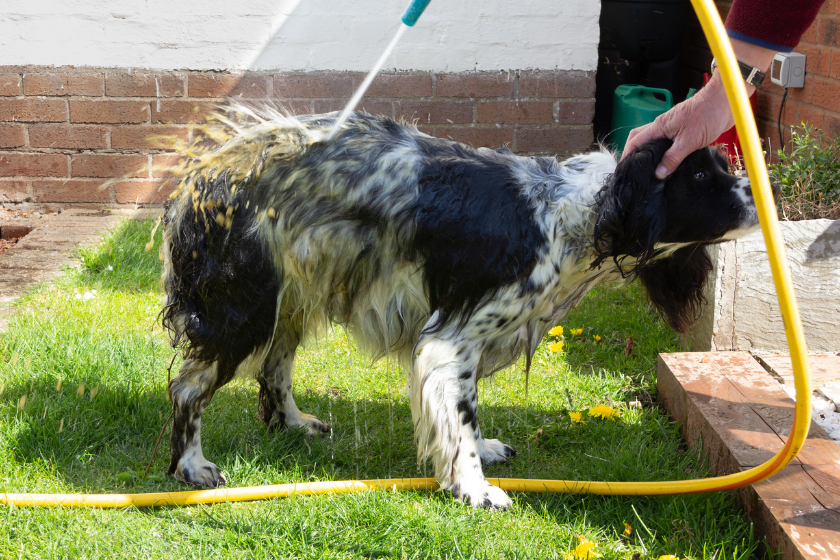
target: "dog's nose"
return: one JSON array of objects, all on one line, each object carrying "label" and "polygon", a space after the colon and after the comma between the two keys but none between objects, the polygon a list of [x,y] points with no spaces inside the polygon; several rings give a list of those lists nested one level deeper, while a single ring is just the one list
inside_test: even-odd
[{"label": "dog's nose", "polygon": [[[773,197],[774,201],[778,201],[780,197],[781,191],[779,184],[771,179],[770,184]],[[740,185],[744,190],[749,197],[753,198],[752,186],[746,178],[742,178]]]}]

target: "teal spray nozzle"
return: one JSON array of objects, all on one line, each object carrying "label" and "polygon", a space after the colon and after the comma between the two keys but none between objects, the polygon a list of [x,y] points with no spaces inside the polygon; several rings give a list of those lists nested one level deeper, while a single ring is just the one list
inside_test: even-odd
[{"label": "teal spray nozzle", "polygon": [[368,87],[380,70],[389,54],[390,54],[406,29],[414,25],[431,0],[412,0],[401,18],[402,23],[399,27],[396,34],[393,38],[372,69],[368,74],[334,124],[327,135],[326,140],[330,141],[346,121],[350,113],[355,109]]},{"label": "teal spray nozzle", "polygon": [[413,0],[409,5],[400,20],[407,26],[412,28],[431,0]]}]

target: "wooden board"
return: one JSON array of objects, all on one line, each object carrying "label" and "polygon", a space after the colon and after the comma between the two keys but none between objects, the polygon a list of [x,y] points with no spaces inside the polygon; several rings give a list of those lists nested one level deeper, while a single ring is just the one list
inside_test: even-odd
[{"label": "wooden board", "polygon": [[[660,354],[657,383],[659,396],[674,419],[681,423],[681,430],[691,446],[701,443],[708,455],[711,469],[717,474],[728,474],[758,465],[779,451],[784,444],[792,423],[794,404],[781,387],[748,353],[742,352]],[[781,551],[781,559],[840,560],[840,447],[815,423],[811,422],[809,437],[799,455],[782,471],[771,478],[738,491],[739,500],[755,524],[758,535],[766,536],[769,549]]]},{"label": "wooden board", "polygon": [[[840,355],[830,354],[810,354],[809,359],[809,371],[812,383],[816,386],[826,383],[840,380]],[[793,373],[790,355],[771,355],[758,357],[759,362],[773,375],[779,378],[787,385],[793,385]]]}]

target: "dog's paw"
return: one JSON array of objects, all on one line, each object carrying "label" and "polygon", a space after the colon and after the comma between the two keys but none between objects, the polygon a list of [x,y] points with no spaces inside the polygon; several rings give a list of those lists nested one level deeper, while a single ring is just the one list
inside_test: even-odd
[{"label": "dog's paw", "polygon": [[505,492],[499,488],[490,484],[485,479],[481,478],[480,479],[457,482],[447,489],[453,497],[457,498],[474,507],[481,507],[491,509],[504,510],[511,506],[511,501]]},{"label": "dog's paw", "polygon": [[214,488],[222,486],[226,484],[226,478],[219,468],[213,463],[205,460],[186,462],[181,461],[173,475],[175,479],[198,488]]},{"label": "dog's paw", "polygon": [[495,439],[482,439],[479,442],[481,460],[484,464],[501,463],[506,462],[508,458],[516,455],[516,451],[511,447]]},{"label": "dog's paw", "polygon": [[322,421],[313,415],[302,413],[300,413],[298,417],[287,420],[286,426],[291,429],[295,428],[302,429],[310,436],[316,436],[325,435],[330,433],[330,425]]}]

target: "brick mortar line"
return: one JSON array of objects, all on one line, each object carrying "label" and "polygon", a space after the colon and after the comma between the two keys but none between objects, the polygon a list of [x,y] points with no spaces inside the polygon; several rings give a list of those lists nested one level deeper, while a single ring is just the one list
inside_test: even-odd
[{"label": "brick mortar line", "polygon": [[[72,95],[25,95],[0,96],[0,100],[25,100],[29,99],[71,101],[116,101],[149,103],[169,100],[202,103],[217,103],[231,100],[254,101],[298,101],[321,100],[349,100],[352,95],[342,96],[320,97],[291,97],[280,95],[268,95],[256,97],[246,97],[238,95],[228,96],[198,97],[190,96],[150,96],[146,95],[132,96],[110,96],[106,95],[98,96]],[[516,94],[493,96],[450,96],[438,95],[435,91],[430,95],[388,96],[366,96],[362,99],[381,100],[432,100],[461,101],[472,100],[505,101],[580,100],[594,100],[595,96],[586,95],[582,96],[520,96]],[[831,77],[818,74],[810,74],[822,77]]]},{"label": "brick mortar line", "polygon": [[0,148],[0,153],[7,154],[51,154],[80,155],[161,155],[175,153],[174,150],[170,150],[155,148],[53,148],[27,147],[25,151],[23,146],[17,148]]}]

